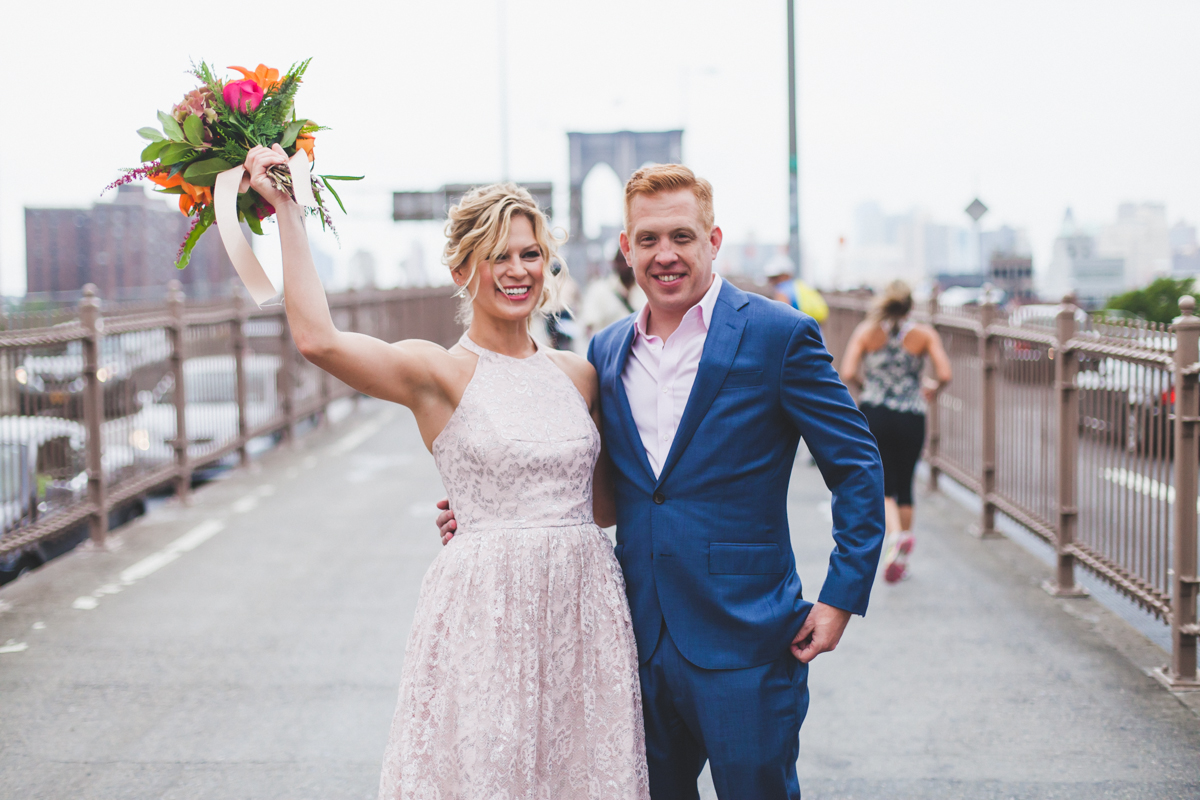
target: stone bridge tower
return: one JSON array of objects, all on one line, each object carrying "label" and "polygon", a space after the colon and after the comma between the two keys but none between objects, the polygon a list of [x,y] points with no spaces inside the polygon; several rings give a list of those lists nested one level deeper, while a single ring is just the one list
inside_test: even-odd
[{"label": "stone bridge tower", "polygon": [[606,133],[591,133],[569,132],[570,156],[570,225],[571,237],[567,254],[568,262],[576,270],[575,274],[583,283],[605,269],[604,261],[612,254],[603,254],[597,259],[588,259],[588,243],[583,228],[583,208],[582,189],[584,181],[595,166],[605,164],[612,168],[620,180],[625,181],[640,167],[647,163],[680,163],[682,159],[682,130],[645,132],[621,131]]}]

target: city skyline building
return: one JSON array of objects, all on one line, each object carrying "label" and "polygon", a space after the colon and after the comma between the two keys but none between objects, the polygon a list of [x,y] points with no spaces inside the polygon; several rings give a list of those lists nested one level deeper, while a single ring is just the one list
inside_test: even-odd
[{"label": "city skyline building", "polygon": [[119,187],[112,203],[96,203],[90,208],[25,208],[27,293],[78,293],[88,282],[96,285],[103,299],[130,299],[163,295],[170,280],[179,279],[191,296],[228,295],[235,272],[215,232],[202,237],[195,248],[188,267],[179,271],[174,265],[176,254],[193,221],[145,191],[141,185],[129,184]]},{"label": "city skyline building", "polygon": [[1072,291],[1086,308],[1100,307],[1111,296],[1143,287],[1160,277],[1194,277],[1200,274],[1200,254],[1197,247],[1196,228],[1181,219],[1169,227],[1165,204],[1157,202],[1119,203],[1114,221],[1088,225],[1078,222],[1071,207],[1066,209],[1050,262],[1044,275],[1040,275],[1037,282],[1042,295],[1055,300]]},{"label": "city skyline building", "polygon": [[1079,304],[1085,308],[1100,307],[1108,297],[1124,291],[1126,286],[1125,261],[1122,257],[1102,256],[1098,253],[1096,236],[1092,231],[1078,223],[1071,208],[1066,208],[1059,234],[1055,241],[1052,256],[1045,275],[1039,283],[1040,292],[1048,300],[1061,298],[1073,292]]},{"label": "city skyline building", "polygon": [[1169,275],[1172,269],[1172,255],[1165,204],[1153,202],[1137,203],[1126,202],[1119,204],[1115,221],[1102,225],[1097,232],[1095,244],[1097,255],[1104,258],[1120,258],[1124,260],[1124,289],[1129,290],[1144,286],[1158,277]]},{"label": "city skyline building", "polygon": [[[937,284],[943,285],[979,286],[988,279],[989,270],[984,268],[997,255],[1028,259],[1031,268],[1032,256],[1028,233],[1023,229],[1004,224],[997,229],[985,230],[977,237],[974,229],[965,225],[947,224],[934,220],[928,212],[918,208],[901,213],[888,214],[877,202],[868,201],[855,208],[851,238],[841,249],[837,278],[839,287],[846,288],[865,285],[879,287],[899,277],[915,287]],[[1022,268],[1015,264],[1004,266],[1005,270]]]},{"label": "city skyline building", "polygon": [[1172,275],[1176,277],[1195,277],[1200,276],[1200,245],[1197,238],[1197,229],[1195,225],[1190,225],[1180,219],[1170,229],[1168,234],[1172,253]]}]

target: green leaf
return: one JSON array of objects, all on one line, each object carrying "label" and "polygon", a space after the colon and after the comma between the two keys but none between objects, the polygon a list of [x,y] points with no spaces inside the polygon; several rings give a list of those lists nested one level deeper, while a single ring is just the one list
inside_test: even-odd
[{"label": "green leaf", "polygon": [[201,118],[196,115],[191,115],[184,120],[183,129],[187,141],[194,145],[199,146],[203,145],[203,126]]},{"label": "green leaf", "polygon": [[163,126],[163,131],[168,139],[178,142],[182,142],[186,139],[179,125],[173,117],[165,112],[160,111],[156,113]]},{"label": "green leaf", "polygon": [[253,212],[247,212],[245,215],[245,221],[254,234],[263,235],[263,231],[261,226],[261,222]]},{"label": "green leaf", "polygon": [[151,127],[144,127],[137,131],[138,135],[147,140],[153,142],[163,141],[164,139],[163,135],[156,129]]},{"label": "green leaf", "polygon": [[192,250],[200,238],[213,223],[214,217],[210,207],[200,213],[197,224],[185,241],[179,258],[175,266],[179,269],[184,269],[190,261]]},{"label": "green leaf", "polygon": [[191,163],[184,172],[184,178],[187,182],[196,186],[213,186],[217,175],[232,168],[231,164],[220,158],[209,158]]},{"label": "green leaf", "polygon": [[177,186],[168,188],[153,190],[157,193],[173,195],[179,195],[184,193],[182,187]]},{"label": "green leaf", "polygon": [[187,160],[196,154],[194,148],[189,144],[172,142],[165,147],[159,155],[160,162],[164,165],[173,165]]},{"label": "green leaf", "polygon": [[326,180],[327,176],[321,176],[323,183],[338,204],[343,213],[347,213],[343,204],[339,196],[330,183]]},{"label": "green leaf", "polygon": [[300,131],[308,122],[308,120],[297,120],[292,122],[285,128],[281,139],[279,143],[282,147],[287,148],[293,145]]},{"label": "green leaf", "polygon": [[141,154],[141,162],[149,162],[154,160],[158,157],[162,150],[170,144],[167,140],[153,141],[145,147]]},{"label": "green leaf", "polygon": [[330,175],[320,175],[320,177],[325,180],[352,181],[364,180],[365,176],[352,176]]}]

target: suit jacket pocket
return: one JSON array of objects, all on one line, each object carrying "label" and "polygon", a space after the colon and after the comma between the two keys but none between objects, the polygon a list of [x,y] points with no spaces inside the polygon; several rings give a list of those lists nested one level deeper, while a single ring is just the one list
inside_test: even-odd
[{"label": "suit jacket pocket", "polygon": [[750,371],[730,372],[723,383],[721,387],[725,389],[736,388],[743,388],[759,386],[763,384],[763,370],[752,370]]},{"label": "suit jacket pocket", "polygon": [[786,559],[778,544],[771,543],[709,543],[710,574],[781,574],[787,571]]}]

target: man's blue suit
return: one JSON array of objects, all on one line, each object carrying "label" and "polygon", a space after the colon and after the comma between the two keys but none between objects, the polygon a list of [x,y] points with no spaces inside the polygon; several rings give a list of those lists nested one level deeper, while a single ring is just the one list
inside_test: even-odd
[{"label": "man's blue suit", "polygon": [[707,759],[721,800],[800,798],[795,771],[799,728],[808,707],[807,668],[792,657],[788,647],[809,611],[795,567],[787,519],[787,495],[792,465],[802,436],[832,493],[834,547],[820,601],[862,615],[866,610],[884,534],[882,469],[877,447],[864,419],[835,372],[815,321],[802,312],[723,283],[714,307],[695,382],[660,476],[654,477],[621,380],[634,335],[634,316],[613,324],[593,338],[588,357],[598,371],[606,449],[614,465],[618,523],[616,553],[624,572],[640,662],[653,800],[696,797],[696,779]]}]

